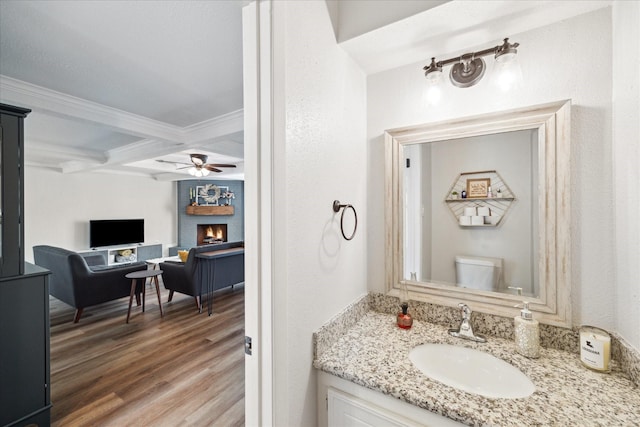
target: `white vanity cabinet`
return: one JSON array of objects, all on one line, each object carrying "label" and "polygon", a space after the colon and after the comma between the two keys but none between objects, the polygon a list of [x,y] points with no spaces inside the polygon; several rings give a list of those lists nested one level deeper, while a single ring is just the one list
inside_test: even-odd
[{"label": "white vanity cabinet", "polygon": [[411,427],[416,426],[455,426],[459,427],[465,425],[392,397],[345,380],[322,371],[317,371],[318,427],[331,427],[336,426],[347,427],[351,426],[358,427],[370,426],[374,427],[401,426]]}]

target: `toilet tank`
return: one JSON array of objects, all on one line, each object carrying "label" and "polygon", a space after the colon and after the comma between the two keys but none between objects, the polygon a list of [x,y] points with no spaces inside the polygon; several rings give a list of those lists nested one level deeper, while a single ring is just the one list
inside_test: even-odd
[{"label": "toilet tank", "polygon": [[481,257],[457,255],[455,259],[456,280],[457,286],[466,288],[490,291],[498,290],[502,271],[502,258]]}]

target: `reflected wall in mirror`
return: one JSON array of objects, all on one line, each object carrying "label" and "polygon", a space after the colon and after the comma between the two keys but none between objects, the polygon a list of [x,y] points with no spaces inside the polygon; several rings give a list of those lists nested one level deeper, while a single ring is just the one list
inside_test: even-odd
[{"label": "reflected wall in mirror", "polygon": [[[539,293],[537,270],[537,241],[538,213],[536,209],[538,194],[538,177],[537,128],[518,131],[426,143],[408,144],[400,147],[405,163],[403,174],[404,228],[402,232],[404,261],[403,278],[469,288],[538,297]],[[476,198],[468,183],[481,183],[480,192]],[[467,191],[467,198],[461,198],[462,190]],[[457,199],[450,196],[454,190],[458,193]]]},{"label": "reflected wall in mirror", "polygon": [[569,154],[570,101],[556,103],[450,121],[386,131],[386,217],[387,283],[392,294],[402,281],[407,283],[414,298],[449,305],[465,302],[472,304],[474,310],[501,315],[516,316],[515,305],[527,299],[541,322],[570,327]]}]

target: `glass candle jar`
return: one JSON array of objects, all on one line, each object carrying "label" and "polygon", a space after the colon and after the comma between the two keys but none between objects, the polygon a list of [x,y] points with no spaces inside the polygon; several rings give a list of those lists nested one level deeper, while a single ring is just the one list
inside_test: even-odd
[{"label": "glass candle jar", "polygon": [[602,329],[596,327],[584,325],[580,329],[580,358],[583,364],[590,369],[601,372],[610,372],[611,343],[610,335]]}]

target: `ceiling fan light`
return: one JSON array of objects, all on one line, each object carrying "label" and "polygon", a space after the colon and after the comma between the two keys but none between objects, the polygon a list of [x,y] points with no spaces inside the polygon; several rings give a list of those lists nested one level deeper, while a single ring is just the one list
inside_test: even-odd
[{"label": "ceiling fan light", "polygon": [[211,172],[207,169],[202,169],[201,172],[203,176],[208,176],[210,173]]},{"label": "ceiling fan light", "polygon": [[207,156],[202,154],[191,154],[190,157],[192,163],[197,166],[201,166],[205,164],[207,160]]},{"label": "ceiling fan light", "polygon": [[196,168],[194,167],[192,167],[188,169],[188,173],[193,176],[197,175],[196,174]]}]

